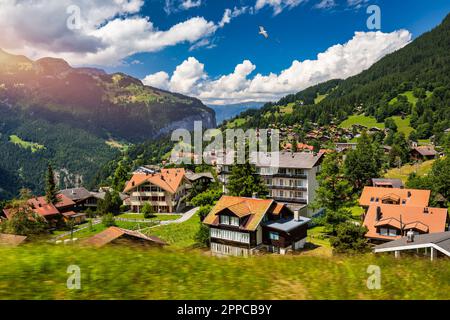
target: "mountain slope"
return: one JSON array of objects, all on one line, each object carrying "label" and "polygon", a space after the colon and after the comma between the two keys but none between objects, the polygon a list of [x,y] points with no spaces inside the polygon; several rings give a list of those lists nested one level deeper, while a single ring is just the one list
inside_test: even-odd
[{"label": "mountain slope", "polygon": [[[339,122],[356,112],[363,112],[367,115],[374,116],[379,122],[383,122],[387,117],[398,115],[411,115],[411,124],[419,137],[425,139],[433,135],[442,136],[444,130],[450,126],[450,14],[441,24],[431,31],[424,34],[405,47],[383,58],[367,70],[357,75],[342,81],[331,81],[303,90],[297,94],[288,96],[275,103],[266,104],[260,111],[249,115],[245,113],[240,116],[246,121],[238,121],[244,127],[266,127],[275,122],[290,125],[294,124],[317,123],[324,126],[332,121]],[[279,114],[280,109],[286,108],[290,104],[290,112]]]},{"label": "mountain slope", "polygon": [[12,55],[0,50],[0,200],[16,195],[21,187],[26,187],[37,193],[43,192],[43,179],[47,164],[52,163],[63,188],[82,184],[87,185],[103,165],[118,155],[119,149],[113,147],[155,139],[169,133],[176,128],[192,129],[194,121],[202,121],[205,128],[215,127],[215,112],[196,99],[146,86],[139,80],[123,74],[107,74],[101,70],[90,68],[73,68],[62,59],[46,58],[34,61],[22,56]]}]

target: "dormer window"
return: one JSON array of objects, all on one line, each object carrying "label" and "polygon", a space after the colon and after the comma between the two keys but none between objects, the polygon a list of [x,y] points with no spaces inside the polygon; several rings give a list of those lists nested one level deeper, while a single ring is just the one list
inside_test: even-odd
[{"label": "dormer window", "polygon": [[238,228],[240,225],[240,221],[238,217],[234,217],[225,215],[221,215],[220,218],[220,224],[225,225],[237,226]]}]

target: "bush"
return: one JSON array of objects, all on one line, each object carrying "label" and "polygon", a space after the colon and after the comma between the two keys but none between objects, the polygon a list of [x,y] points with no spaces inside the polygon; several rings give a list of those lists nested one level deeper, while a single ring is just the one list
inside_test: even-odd
[{"label": "bush", "polygon": [[107,228],[111,227],[116,226],[114,215],[112,213],[108,213],[102,217],[102,224]]},{"label": "bush", "polygon": [[368,244],[367,239],[364,237],[368,230],[366,227],[350,222],[340,223],[336,228],[336,236],[331,239],[331,244],[335,251],[341,253],[349,253],[364,252],[368,250]]},{"label": "bush", "polygon": [[151,204],[147,202],[148,203],[145,203],[141,211],[141,212],[144,216],[145,219],[147,219],[151,218],[155,216],[155,211]]}]

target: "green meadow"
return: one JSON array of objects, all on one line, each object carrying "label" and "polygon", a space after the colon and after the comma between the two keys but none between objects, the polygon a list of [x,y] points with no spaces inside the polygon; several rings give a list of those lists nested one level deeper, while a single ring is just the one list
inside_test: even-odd
[{"label": "green meadow", "polygon": [[40,144],[26,141],[21,139],[19,136],[15,135],[11,135],[10,138],[10,142],[14,144],[19,146],[24,149],[29,149],[34,153],[40,150],[44,150],[45,148],[45,146]]},{"label": "green meadow", "polygon": [[[238,299],[377,299],[450,299],[450,263],[448,259],[431,262],[427,259],[402,256],[398,261],[390,256],[375,256],[371,254],[356,256],[335,256],[327,257],[300,255],[296,256],[265,255],[248,258],[216,258],[201,250],[183,250],[171,248],[159,249],[148,249],[129,247],[109,247],[101,249],[84,248],[75,246],[35,245],[27,245],[17,248],[0,248],[0,299],[82,299],[151,299]],[[68,268],[72,265],[79,266],[81,273],[81,290],[71,290],[67,289]],[[381,273],[381,289],[369,290],[366,283],[370,275],[367,271],[370,265],[379,266]]]}]

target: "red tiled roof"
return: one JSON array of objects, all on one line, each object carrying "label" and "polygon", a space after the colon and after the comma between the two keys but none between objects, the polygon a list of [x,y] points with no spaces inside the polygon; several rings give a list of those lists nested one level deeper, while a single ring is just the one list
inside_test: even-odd
[{"label": "red tiled roof", "polygon": [[31,207],[33,211],[41,216],[45,217],[48,216],[58,215],[60,214],[59,210],[55,207],[55,205],[47,203],[47,201],[45,197],[39,197],[37,198],[33,198],[27,201],[27,202]]}]

